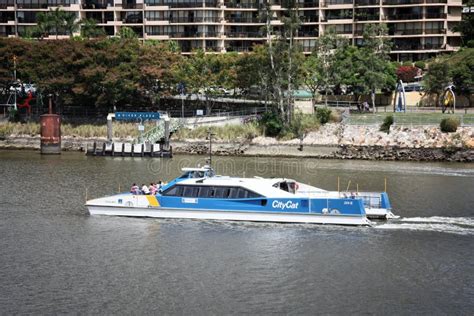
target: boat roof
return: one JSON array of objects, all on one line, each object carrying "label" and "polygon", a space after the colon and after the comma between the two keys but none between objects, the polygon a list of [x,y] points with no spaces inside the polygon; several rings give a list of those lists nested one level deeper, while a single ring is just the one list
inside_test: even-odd
[{"label": "boat roof", "polygon": [[291,193],[285,191],[273,186],[275,184],[283,181],[294,182],[294,180],[282,178],[243,178],[223,176],[217,176],[213,177],[209,177],[187,179],[178,183],[181,185],[192,185],[227,186],[236,186],[246,188],[250,190],[266,197],[295,197],[295,195]]},{"label": "boat roof", "polygon": [[207,171],[212,169],[208,166],[204,166],[202,167],[187,167],[180,169],[184,172],[195,171]]}]

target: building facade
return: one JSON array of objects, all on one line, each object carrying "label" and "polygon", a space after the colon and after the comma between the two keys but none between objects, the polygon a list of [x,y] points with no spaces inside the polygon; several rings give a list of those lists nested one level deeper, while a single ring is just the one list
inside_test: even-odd
[{"label": "building facade", "polygon": [[[111,36],[118,34],[120,28],[126,26],[132,28],[142,39],[173,40],[179,44],[184,54],[199,48],[209,52],[250,51],[255,43],[265,43],[266,37],[262,30],[264,25],[262,16],[265,12],[265,1],[271,1],[271,23],[277,31],[282,25],[285,0],[38,0],[0,0],[0,36],[7,37],[21,36],[28,33],[28,29],[34,27],[37,13],[59,7],[76,15],[78,20],[85,18],[91,18]],[[337,33],[349,38],[356,44],[361,40],[364,26],[370,23],[386,23],[389,30],[389,35],[393,42],[392,55],[399,60],[413,60],[426,58],[439,53],[457,50],[461,42],[459,33],[451,31],[454,26],[461,21],[462,7],[462,0],[296,0],[298,4],[298,13],[302,22],[297,39],[301,44],[305,53],[310,53],[315,44],[315,40],[329,27],[333,27]]]}]

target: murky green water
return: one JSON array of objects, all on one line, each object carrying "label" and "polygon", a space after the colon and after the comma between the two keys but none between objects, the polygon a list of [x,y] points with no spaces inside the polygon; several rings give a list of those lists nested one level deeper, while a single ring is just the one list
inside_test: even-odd
[{"label": "murky green water", "polygon": [[337,176],[344,190],[351,180],[350,191],[358,184],[360,190],[383,190],[385,177],[395,213],[402,216],[401,220],[368,228],[281,224],[268,224],[103,217],[90,217],[83,205],[86,189],[90,198],[128,189],[132,182],[144,183],[170,179],[180,173],[179,168],[204,163],[204,158],[196,156],[177,156],[171,160],[89,157],[76,153],[64,153],[60,156],[41,156],[36,152],[2,151],[0,155],[1,188],[0,199],[0,314],[27,313],[143,314],[147,313],[200,314],[256,313],[327,314],[369,313],[386,314],[471,314],[474,307],[474,166],[466,164],[377,162],[303,159],[215,157],[214,164],[219,174],[274,177],[284,176],[327,189],[337,189]]}]

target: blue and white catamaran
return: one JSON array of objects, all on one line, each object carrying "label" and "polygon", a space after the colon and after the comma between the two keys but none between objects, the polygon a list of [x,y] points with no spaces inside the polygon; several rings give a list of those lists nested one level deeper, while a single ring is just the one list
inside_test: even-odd
[{"label": "blue and white catamaran", "polygon": [[246,221],[300,223],[335,224],[348,225],[371,225],[372,223],[368,218],[371,211],[378,217],[387,217],[381,213],[391,214],[389,201],[386,193],[374,193],[364,196],[345,196],[340,193],[327,191],[304,184],[300,184],[293,180],[281,178],[245,178],[222,176],[215,175],[213,169],[208,166],[197,168],[183,168],[183,174],[166,185],[155,195],[139,195],[126,193],[90,200],[86,204],[91,215],[102,215],[147,217]]}]

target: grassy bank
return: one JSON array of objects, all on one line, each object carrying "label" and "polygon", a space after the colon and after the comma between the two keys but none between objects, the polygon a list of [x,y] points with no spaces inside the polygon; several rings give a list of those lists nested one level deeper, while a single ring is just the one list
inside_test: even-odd
[{"label": "grassy bank", "polygon": [[388,112],[384,113],[351,114],[346,123],[353,125],[364,125],[381,124],[387,115],[393,115],[395,124],[404,125],[439,125],[442,119],[448,117],[456,117],[461,123],[468,124],[474,124],[474,114],[460,114],[426,113],[392,113]]},{"label": "grassy bank", "polygon": [[[62,136],[83,137],[87,138],[102,137],[107,137],[107,129],[106,125],[101,125],[83,124],[79,125],[61,124],[61,130]],[[25,123],[14,123],[9,122],[0,124],[0,137],[3,137],[13,135],[22,135],[35,136],[40,134],[40,124],[35,122]],[[135,123],[114,123],[113,128],[114,137],[123,138],[131,137],[135,138],[139,136],[139,132]],[[146,126],[149,128],[152,126]]]},{"label": "grassy bank", "polygon": [[[212,132],[214,135],[214,139],[225,141],[239,140],[246,139],[251,139],[258,136],[262,136],[262,132],[257,124],[251,123],[246,124],[218,126],[212,127]],[[194,139],[204,139],[207,137],[209,128],[208,126],[201,126],[193,129],[181,129],[175,133],[171,138],[177,140]]]}]

